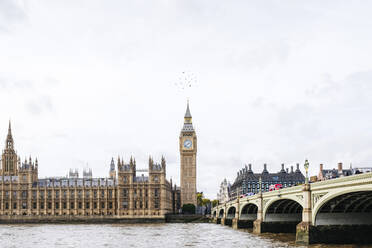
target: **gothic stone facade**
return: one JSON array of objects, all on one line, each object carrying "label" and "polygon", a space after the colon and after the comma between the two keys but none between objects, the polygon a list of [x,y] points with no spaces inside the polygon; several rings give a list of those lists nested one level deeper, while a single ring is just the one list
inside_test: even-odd
[{"label": "gothic stone facade", "polygon": [[226,178],[221,182],[220,187],[220,189],[218,193],[217,194],[217,199],[220,205],[221,204],[222,204],[229,201],[230,200],[229,196],[230,196],[231,189],[231,185],[230,182],[227,181]]},{"label": "gothic stone facade", "polygon": [[164,218],[165,214],[172,211],[172,184],[166,180],[166,163],[163,157],[160,163],[155,163],[150,157],[148,167],[148,176],[136,176],[136,159],[130,159],[129,163],[125,163],[122,159],[118,158],[116,165],[112,159],[109,178],[92,178],[88,172],[82,179],[72,173],[70,177],[38,179],[38,161],[26,160],[22,164],[15,150],[10,123],[6,142],[6,146],[2,154],[1,160],[0,183],[0,216],[83,216],[99,216],[125,218]]},{"label": "gothic stone facade", "polygon": [[189,103],[187,103],[187,108],[186,113],[184,119],[184,124],[180,134],[179,141],[180,146],[181,178],[181,206],[185,204],[192,204],[197,205],[197,199],[196,195],[197,191],[196,184],[196,163],[197,143],[197,139],[195,131],[192,122],[192,118],[189,107]]}]

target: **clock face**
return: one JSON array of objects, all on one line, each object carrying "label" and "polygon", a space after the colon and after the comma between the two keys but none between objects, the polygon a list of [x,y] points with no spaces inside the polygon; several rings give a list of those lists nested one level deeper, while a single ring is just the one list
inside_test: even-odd
[{"label": "clock face", "polygon": [[192,141],[188,139],[187,138],[184,142],[184,147],[189,149],[189,147],[190,149],[192,145]]}]

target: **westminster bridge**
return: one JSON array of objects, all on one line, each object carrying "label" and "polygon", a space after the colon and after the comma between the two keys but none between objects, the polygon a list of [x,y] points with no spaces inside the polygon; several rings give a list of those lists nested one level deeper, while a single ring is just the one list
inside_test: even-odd
[{"label": "westminster bridge", "polygon": [[253,232],[258,234],[266,232],[279,233],[296,233],[296,243],[305,245],[313,243],[372,243],[372,173],[366,173],[312,183],[306,183],[302,185],[285,188],[269,192],[260,193],[249,197],[239,198],[217,206],[212,209],[212,216],[215,222],[224,225],[229,225],[236,229],[241,228],[253,228]]}]

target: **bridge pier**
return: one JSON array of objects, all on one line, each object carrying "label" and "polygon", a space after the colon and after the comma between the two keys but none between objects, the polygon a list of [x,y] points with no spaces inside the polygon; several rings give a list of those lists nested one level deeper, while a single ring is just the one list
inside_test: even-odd
[{"label": "bridge pier", "polygon": [[224,222],[224,225],[228,226],[232,226],[233,219],[231,218],[226,218]]},{"label": "bridge pier", "polygon": [[262,191],[260,191],[259,196],[259,200],[257,206],[257,218],[253,223],[253,233],[257,234],[261,234],[263,232],[262,228],[263,224],[263,202]]},{"label": "bridge pier", "polygon": [[291,188],[264,194],[260,193],[250,198],[243,198],[218,207],[216,209],[218,213],[216,222],[225,225],[231,225],[233,229],[246,228],[254,227],[252,232],[258,234],[268,232],[276,233],[279,232],[296,232],[296,244],[303,245],[318,243],[351,244],[372,244],[372,199],[372,173],[361,174],[309,184],[309,183]]},{"label": "bridge pier", "polygon": [[306,222],[300,222],[296,227],[296,244],[303,245],[308,245],[312,243],[314,243],[315,240],[311,239],[311,232],[313,232],[314,228],[312,227],[315,227],[310,224],[312,223]]},{"label": "bridge pier", "polygon": [[235,218],[233,219],[232,220],[232,228],[234,229],[238,229],[239,227],[239,218]]},{"label": "bridge pier", "polygon": [[222,217],[220,223],[221,225],[232,226],[233,219],[224,217],[223,219]]},{"label": "bridge pier", "polygon": [[232,222],[232,228],[234,229],[238,229],[253,228],[253,222],[254,222],[253,220],[239,219],[234,218]]},{"label": "bridge pier", "polygon": [[253,233],[258,234],[259,234],[263,233],[262,229],[263,223],[263,221],[258,219],[254,221],[253,224]]},{"label": "bridge pier", "polygon": [[217,224],[218,219],[219,218],[216,217],[212,218],[212,223]]},{"label": "bridge pier", "polygon": [[311,184],[308,183],[304,184],[303,193],[304,203],[303,207],[302,220],[296,227],[296,244],[303,245],[308,245],[314,241],[312,240],[311,239],[311,233],[314,229],[312,223],[312,215],[311,200],[311,196],[310,185]]},{"label": "bridge pier", "polygon": [[372,238],[371,234],[372,230],[372,225],[334,225],[314,226],[307,223],[302,222],[297,225],[296,240],[296,244],[304,245],[320,243],[346,244],[372,244]]},{"label": "bridge pier", "polygon": [[224,217],[225,218],[221,218],[220,223],[222,225],[226,225],[226,218]]},{"label": "bridge pier", "polygon": [[237,208],[235,210],[235,215],[233,219],[232,218],[232,222],[231,225],[233,229],[238,229],[239,227],[239,219],[240,207],[240,203],[239,199],[241,198],[237,198]]},{"label": "bridge pier", "polygon": [[257,234],[266,233],[296,233],[296,226],[298,222],[265,222],[258,220],[257,220],[253,222],[253,233]]}]

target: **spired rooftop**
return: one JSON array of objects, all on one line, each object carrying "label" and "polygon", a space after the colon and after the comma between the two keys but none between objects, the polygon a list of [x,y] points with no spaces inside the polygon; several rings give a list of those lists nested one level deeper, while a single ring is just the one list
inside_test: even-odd
[{"label": "spired rooftop", "polygon": [[108,178],[92,178],[92,171],[84,171],[84,175],[81,179],[76,171],[70,171],[69,177],[38,179],[38,172],[39,164],[37,158],[33,161],[31,157],[22,163],[14,148],[14,143],[10,122],[6,142],[1,158],[0,185],[0,222],[20,220],[32,220],[69,219],[80,218],[87,219],[91,218],[109,219],[153,219],[164,220],[166,214],[173,212],[175,202],[172,184],[166,178],[166,162],[164,156],[158,164],[150,156],[148,164],[148,176],[137,176],[136,160],[131,157],[129,162],[125,162],[122,158],[118,158],[116,164],[113,158],[110,165]]},{"label": "spired rooftop", "polygon": [[261,173],[254,173],[252,169],[252,165],[250,164],[246,166],[237,173],[237,176],[231,188],[231,198],[235,198],[243,194],[250,193],[259,193],[260,189],[259,179],[263,180],[261,186],[263,191],[269,191],[269,185],[281,184],[285,188],[305,183],[305,178],[299,168],[299,164],[296,165],[296,171],[291,165],[291,171],[285,169],[283,163],[281,170],[277,173],[270,173],[267,169],[267,165],[265,164]]}]

